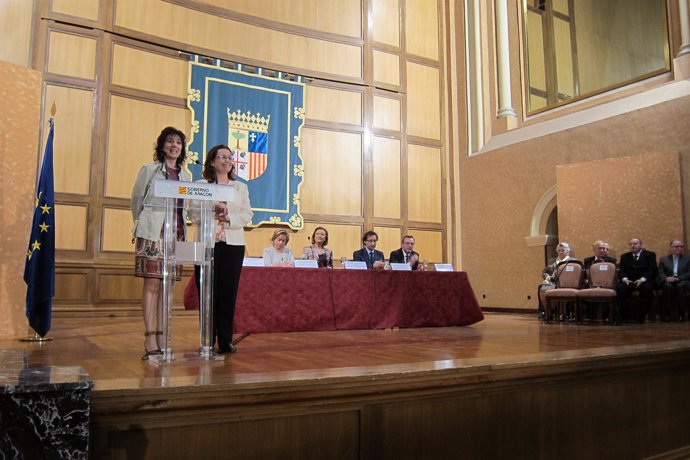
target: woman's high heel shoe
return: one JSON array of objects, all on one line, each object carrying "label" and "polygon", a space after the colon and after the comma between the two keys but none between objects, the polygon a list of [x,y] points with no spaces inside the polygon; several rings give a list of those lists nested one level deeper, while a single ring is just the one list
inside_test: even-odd
[{"label": "woman's high heel shoe", "polygon": [[[161,349],[157,348],[154,350],[149,351],[146,347],[146,339],[145,342],[145,354],[141,357],[142,361],[148,360],[150,356],[155,355],[162,355],[163,353]],[[159,333],[156,331],[152,331],[150,332],[146,332],[144,337],[148,337],[157,335]]]}]

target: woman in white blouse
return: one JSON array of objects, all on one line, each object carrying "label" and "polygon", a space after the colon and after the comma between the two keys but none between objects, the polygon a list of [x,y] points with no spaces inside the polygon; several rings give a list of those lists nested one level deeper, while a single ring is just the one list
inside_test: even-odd
[{"label": "woman in white blouse", "polygon": [[[235,200],[231,202],[214,202],[214,210],[216,222],[214,256],[213,333],[214,337],[213,342],[218,344],[218,353],[236,353],[232,340],[235,306],[245,250],[244,227],[251,221],[253,214],[250,203],[247,186],[244,182],[234,179],[235,165],[230,148],[225,145],[216,145],[209,150],[204,163],[202,182],[212,183],[229,186],[235,188]],[[198,224],[200,219],[198,207],[194,206],[190,211],[193,221]],[[197,265],[196,272],[198,289],[199,270]]]},{"label": "woman in white blouse", "polygon": [[263,255],[264,265],[268,267],[290,267],[294,265],[294,256],[291,250],[285,246],[289,241],[289,234],[286,229],[279,228],[274,231],[271,239],[272,245],[264,249]]}]

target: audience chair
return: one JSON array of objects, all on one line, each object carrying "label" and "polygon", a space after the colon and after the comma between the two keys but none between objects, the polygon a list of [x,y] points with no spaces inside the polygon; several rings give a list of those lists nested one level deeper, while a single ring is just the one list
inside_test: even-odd
[{"label": "audience chair", "polygon": [[590,306],[597,304],[599,305],[608,304],[609,310],[609,321],[613,323],[617,317],[617,294],[616,290],[617,280],[617,273],[616,264],[609,262],[602,262],[591,265],[589,270],[588,281],[588,288],[578,291],[578,304],[577,311],[578,321],[582,321],[582,307],[584,303]]},{"label": "audience chair", "polygon": [[581,261],[575,260],[569,260],[558,265],[555,270],[556,288],[546,291],[545,296],[546,300],[545,309],[545,318],[548,322],[552,317],[554,306],[560,319],[565,319],[567,312],[567,307],[569,304],[574,306],[574,310],[577,311],[578,292],[582,287],[584,271]]}]

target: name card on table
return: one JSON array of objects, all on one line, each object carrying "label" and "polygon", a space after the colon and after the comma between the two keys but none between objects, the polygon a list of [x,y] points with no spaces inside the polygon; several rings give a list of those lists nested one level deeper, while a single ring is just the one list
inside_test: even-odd
[{"label": "name card on table", "polygon": [[312,259],[295,259],[294,264],[295,268],[318,268],[318,263],[316,260]]},{"label": "name card on table", "polygon": [[411,270],[411,266],[409,264],[405,263],[391,263],[390,266],[392,270],[397,271],[409,271]]},{"label": "name card on table", "polygon": [[343,265],[345,269],[362,269],[366,270],[367,268],[366,262],[362,261],[345,261]]},{"label": "name card on table", "polygon": [[263,258],[257,258],[245,257],[243,260],[243,267],[265,267],[264,263]]},{"label": "name card on table", "polygon": [[435,271],[439,271],[450,272],[454,271],[452,264],[448,264],[438,263],[434,265],[435,267]]}]

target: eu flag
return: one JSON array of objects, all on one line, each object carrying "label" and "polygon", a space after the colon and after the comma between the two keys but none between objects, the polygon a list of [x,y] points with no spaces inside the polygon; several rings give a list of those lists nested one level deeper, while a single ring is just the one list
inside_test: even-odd
[{"label": "eu flag", "polygon": [[55,281],[55,221],[53,163],[53,145],[54,125],[51,118],[49,133],[41,166],[39,179],[36,191],[35,205],[24,273],[24,279],[27,284],[26,305],[26,315],[32,328],[42,337],[46,335],[51,326],[51,319],[52,299],[54,295]]}]

